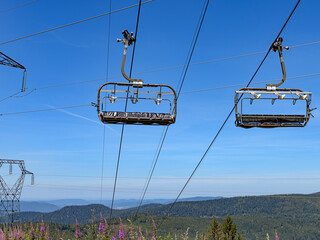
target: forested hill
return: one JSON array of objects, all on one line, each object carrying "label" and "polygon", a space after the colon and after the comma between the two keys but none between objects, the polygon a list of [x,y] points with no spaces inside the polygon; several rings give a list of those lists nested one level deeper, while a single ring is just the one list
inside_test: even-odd
[{"label": "forested hill", "polygon": [[[304,195],[283,195],[261,196],[236,197],[232,198],[226,198],[204,201],[182,202],[177,202],[170,214],[172,216],[205,217],[233,215],[234,216],[254,216],[277,217],[290,217],[295,218],[297,217],[320,216],[320,193]],[[23,212],[19,214],[22,221],[31,221],[35,222],[43,220],[47,222],[52,222],[73,224],[76,217],[80,223],[88,223],[92,218],[92,214],[94,209],[96,219],[100,219],[100,212],[104,216],[108,217],[110,212],[110,208],[97,204],[81,206],[69,206],[53,212],[49,213]],[[169,206],[170,205],[152,204],[142,206],[140,213],[164,216]],[[135,214],[135,208],[120,210],[113,210],[113,217],[122,217]]]},{"label": "forested hill", "polygon": [[[171,216],[187,216],[196,217],[215,216],[238,215],[253,215],[276,216],[297,216],[309,214],[320,214],[320,193],[319,193],[304,195],[300,194],[294,195],[283,195],[261,196],[238,197],[196,202],[181,202],[177,203],[170,213]],[[163,205],[159,207],[148,209],[147,212],[156,215],[162,215],[168,207]]]}]

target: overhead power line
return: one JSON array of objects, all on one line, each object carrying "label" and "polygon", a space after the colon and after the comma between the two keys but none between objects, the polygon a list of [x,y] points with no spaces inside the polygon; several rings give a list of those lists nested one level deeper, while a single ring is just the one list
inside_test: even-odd
[{"label": "overhead power line", "polygon": [[[234,84],[236,85],[231,85],[218,87],[212,88],[202,89],[189,91],[183,92],[180,93],[182,94],[197,93],[202,92],[216,90],[228,88],[239,87],[248,85],[246,84]],[[286,80],[302,78],[309,77],[319,76],[320,74],[320,73],[313,73],[315,74],[310,74],[297,76],[293,77],[287,77]],[[281,80],[282,79],[275,79],[271,80],[262,81],[251,83],[251,85],[274,82]]]},{"label": "overhead power line", "polygon": [[[23,39],[35,36],[41,34],[56,30],[70,26],[76,24],[80,23],[94,19],[111,14],[125,10],[138,6],[140,5],[138,4],[134,4],[136,5],[133,5],[116,10],[102,14],[98,15],[88,18],[74,22],[63,25],[49,29],[35,33],[31,34],[21,37],[10,40],[0,43],[0,45],[1,45],[17,41]],[[140,4],[144,4],[149,3],[154,1],[156,0],[149,0],[142,3]]]},{"label": "overhead power line", "polygon": [[[114,79],[122,77],[122,75],[118,75],[120,76],[116,76],[105,78],[100,78],[88,80],[74,82],[59,84],[46,86],[35,88],[30,89],[27,91],[33,91],[51,88],[68,86],[72,85],[81,84],[99,81]],[[261,51],[259,52],[258,52],[228,57],[216,59],[205,61],[194,63],[190,63],[189,66],[193,66],[203,64],[216,62],[234,59],[249,56],[255,55],[263,53],[265,53],[268,51]],[[150,70],[134,73],[132,75],[144,74],[149,73],[168,70],[180,68],[185,67],[185,65],[181,65],[177,66],[162,68]],[[306,46],[312,45],[320,43],[320,41],[316,41],[316,42],[307,43],[293,46],[290,46],[290,48]]]},{"label": "overhead power line", "polygon": [[[211,181],[316,181],[314,180],[320,181],[320,177],[307,177],[303,176],[301,177],[194,177],[193,180],[206,181],[210,180]],[[101,177],[102,176],[76,175],[71,175],[51,174],[37,174],[38,177],[49,177],[70,178],[87,178],[100,179]],[[189,178],[185,177],[168,177],[162,176],[164,177],[153,177],[153,179],[160,180],[166,180],[164,181],[173,180],[185,180]],[[134,176],[130,177],[119,177],[118,175],[118,179],[124,179],[132,180],[145,179],[145,177],[138,177]],[[105,176],[102,178],[107,179],[112,179],[115,177],[109,176]]]},{"label": "overhead power line", "polygon": [[[185,66],[181,74],[181,75],[178,87],[177,96],[177,101],[178,101],[184,82],[188,71],[193,54],[202,26],[208,7],[210,1],[209,0],[205,0],[204,3],[196,29],[191,42],[191,46],[190,46],[184,66]],[[159,143],[158,148],[156,152],[156,156],[153,161],[153,165],[150,172],[148,177],[138,206],[136,211],[135,218],[136,218],[139,211],[141,207],[147,191],[151,180],[161,152],[163,147],[164,142],[166,138],[168,130],[169,130],[169,124],[168,126],[164,128],[162,135],[160,139],[162,138]]]},{"label": "overhead power line", "polygon": [[[233,107],[221,126],[213,139],[206,150],[198,163],[192,172],[190,176],[182,188],[175,200],[170,206],[167,211],[166,216],[168,216],[170,212],[184,191],[188,184],[199,167],[203,161],[215,141],[218,137],[225,125],[229,119],[235,108],[234,105]],[[273,43],[279,38],[284,29],[291,18],[291,17],[295,11],[299,4],[301,0],[298,0],[295,6],[291,12],[289,16],[279,32],[275,39],[270,46],[266,54],[259,65],[257,69],[249,81],[247,85],[248,88],[249,86],[255,77],[265,61],[269,54],[272,48]],[[159,228],[165,220],[165,218],[160,224]],[[240,100],[242,97],[241,95]]]},{"label": "overhead power line", "polygon": [[22,92],[20,91],[18,92],[17,92],[0,100],[0,102],[2,102],[17,95]]},{"label": "overhead power line", "polygon": [[40,0],[34,0],[23,4],[12,7],[4,10],[0,10],[0,13],[6,12],[20,7],[33,3],[38,1]]}]

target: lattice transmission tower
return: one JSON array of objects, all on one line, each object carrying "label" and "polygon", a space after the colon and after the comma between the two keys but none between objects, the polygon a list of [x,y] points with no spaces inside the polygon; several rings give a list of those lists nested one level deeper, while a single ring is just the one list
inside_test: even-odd
[{"label": "lattice transmission tower", "polygon": [[23,78],[22,83],[21,92],[24,92],[26,89],[26,71],[27,71],[25,67],[16,61],[4,54],[5,53],[0,52],[0,65],[3,65],[11,67],[18,68],[24,70],[23,74]]},{"label": "lattice transmission tower", "polygon": [[34,183],[34,175],[31,171],[26,170],[24,160],[16,160],[0,159],[0,168],[5,164],[9,164],[9,175],[12,175],[12,169],[13,165],[18,165],[21,171],[21,175],[20,176],[13,185],[12,187],[8,186],[8,185],[5,181],[1,175],[0,176],[0,183],[1,187],[0,192],[1,200],[0,209],[0,213],[1,217],[3,217],[8,216],[8,220],[11,215],[11,223],[13,223],[14,219],[14,214],[19,213],[20,211],[20,199],[26,173],[31,175],[31,185],[35,184]]}]

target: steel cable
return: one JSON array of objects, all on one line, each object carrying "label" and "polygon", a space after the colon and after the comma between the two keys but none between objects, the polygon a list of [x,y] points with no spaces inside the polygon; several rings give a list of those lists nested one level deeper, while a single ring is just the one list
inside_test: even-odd
[{"label": "steel cable", "polygon": [[33,3],[38,1],[40,0],[34,0],[23,4],[12,7],[4,10],[1,10],[0,13],[6,12],[20,7]]},{"label": "steel cable", "polygon": [[[21,37],[10,40],[0,43],[0,45],[1,45],[17,41],[23,39],[35,36],[41,34],[45,33],[59,29],[70,26],[76,24],[94,19],[111,14],[125,10],[138,6],[140,5],[138,4],[134,4],[136,5],[133,5],[119,9],[113,11],[98,15],[88,18],[74,22],[60,26],[49,29],[35,33]],[[154,1],[156,0],[149,0],[142,3],[140,4],[144,4],[149,3]]]},{"label": "steel cable", "polygon": [[[122,76],[118,75],[120,76],[116,76],[105,78],[100,78],[75,82],[52,85],[35,88],[28,89],[28,91],[32,91],[46,89],[51,88],[68,86],[73,85],[86,83],[110,79],[114,79],[122,77]],[[268,51],[262,51],[258,52],[252,53],[223,58],[204,61],[195,63],[191,63],[188,65],[192,66],[209,63],[216,62],[238,58],[255,55],[265,53]],[[185,65],[180,65],[178,66],[177,66],[162,68],[150,70],[134,73],[132,75],[144,74],[149,73],[174,69],[185,67]],[[320,43],[320,41],[315,42],[308,43],[292,46],[289,47],[292,48],[306,46],[312,45]],[[241,84],[244,85],[246,84]]]}]

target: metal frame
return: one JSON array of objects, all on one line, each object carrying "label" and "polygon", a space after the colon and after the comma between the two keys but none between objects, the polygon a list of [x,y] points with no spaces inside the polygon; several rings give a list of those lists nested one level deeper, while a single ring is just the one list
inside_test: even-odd
[{"label": "metal frame", "polygon": [[[118,92],[116,91],[123,92],[128,92],[135,93],[136,91],[108,90],[103,90],[101,89],[109,85],[122,86],[134,87],[136,86],[135,83],[123,83],[109,82],[104,84],[98,89],[97,102],[97,111],[99,118],[102,122],[104,122],[101,115],[100,105],[102,105],[101,102],[100,97],[101,99],[101,92],[107,91],[108,92]],[[171,113],[173,116],[173,122],[171,123],[174,123],[176,118],[177,112],[177,95],[175,91],[171,86],[163,84],[142,84],[141,87],[158,87],[165,88],[163,87],[169,88],[174,96],[173,105],[173,111],[170,110],[170,115]],[[159,92],[149,91],[142,91],[145,93],[160,93],[160,90]],[[172,108],[171,103],[170,105],[170,109]],[[142,99],[144,98],[139,98],[138,96],[138,99]]]},{"label": "metal frame", "polygon": [[11,58],[4,54],[5,53],[0,52],[0,64],[3,65],[12,67],[17,68],[24,70],[23,74],[22,85],[21,92],[24,92],[26,88],[26,75],[27,71],[25,67]]},{"label": "metal frame", "polygon": [[22,160],[16,160],[0,159],[0,168],[5,164],[9,164],[9,174],[12,174],[12,165],[14,164],[18,165],[21,171],[21,175],[20,176],[12,187],[9,187],[6,183],[4,179],[0,176],[1,193],[0,216],[5,216],[9,217],[11,213],[11,223],[13,223],[14,218],[14,214],[20,212],[20,199],[23,186],[25,177],[26,174],[30,174],[32,176],[31,181],[32,186],[34,183],[34,175],[31,171],[26,170],[24,161]]},{"label": "metal frame", "polygon": [[[101,111],[103,112],[104,107],[105,103],[104,105],[104,100],[107,99],[110,101],[109,96],[110,98],[109,94],[108,96],[103,97],[101,101]],[[165,99],[161,98],[161,101],[165,101],[169,102],[170,108],[170,114],[172,110],[172,103],[170,99]],[[156,102],[156,104],[157,104],[156,100],[158,99],[152,98],[147,98],[143,97],[145,98],[138,97],[138,99],[147,100],[151,100]],[[126,101],[127,97],[116,97],[116,99],[125,99]],[[115,102],[111,102],[109,103],[113,103]],[[123,101],[125,100],[120,100]],[[139,93],[141,93],[140,91]]]},{"label": "metal frame", "polygon": [[[278,89],[273,91],[269,91],[263,88],[243,88],[235,92],[235,104],[236,122],[236,126],[245,128],[258,127],[264,128],[281,127],[304,127],[308,122],[311,116],[310,110],[311,96],[312,92],[304,92],[299,89]],[[250,99],[251,101],[258,100],[271,100],[272,105],[276,100],[292,100],[294,105],[296,101],[306,101],[306,111],[304,116],[305,120],[303,124],[290,122],[285,123],[281,123],[277,122],[271,123],[270,122],[266,123],[257,122],[253,121],[252,123],[244,122],[243,119],[243,115],[247,116],[258,117],[260,114],[247,114],[243,114],[243,105],[242,103],[244,99]],[[292,118],[293,120],[298,118],[297,115],[282,115],[287,119]],[[262,116],[268,117],[277,116],[281,115],[275,115],[261,114]],[[243,94],[249,94],[253,97],[242,98]],[[241,99],[241,103],[240,112],[238,110],[238,105]],[[259,97],[262,95],[271,95],[271,97]],[[285,97],[289,95],[291,97]]]},{"label": "metal frame", "polygon": [[[129,83],[124,83],[108,82],[104,84],[98,89],[97,102],[97,112],[100,120],[104,123],[110,123],[117,124],[115,123],[134,124],[159,125],[168,125],[174,123],[176,119],[177,109],[177,95],[175,91],[171,86],[163,84],[144,84],[142,79],[133,79],[127,76],[124,70],[124,68],[128,46],[135,42],[135,38],[133,37],[133,33],[130,34],[126,29],[122,33],[125,39],[117,39],[118,42],[124,42],[124,49],[122,61],[121,70],[123,77],[129,81]],[[103,100],[105,97],[102,98],[102,104],[100,98],[101,92],[111,92],[110,102],[114,104],[116,97],[113,95],[117,92],[127,93],[126,100],[128,97],[128,93],[133,93],[134,97],[131,100],[133,104],[137,104],[138,99],[151,100],[153,98],[139,98],[137,93],[145,93],[150,94],[154,93],[158,94],[157,98],[153,99],[158,106],[163,99],[160,100],[158,97],[162,94],[169,94],[174,96],[173,104],[174,104],[172,112],[172,104],[170,100],[170,113],[172,120],[156,120],[149,118],[149,120],[145,119],[142,120],[139,116],[137,120],[132,117],[132,119],[128,118],[126,120],[114,121],[105,121],[103,118],[103,112],[109,112],[107,111],[103,111]],[[156,88],[160,87],[160,92],[148,91],[141,91],[137,89],[141,88],[149,87]],[[116,86],[127,86],[128,90],[127,91],[115,89]],[[105,87],[109,85],[114,85],[114,89],[115,90],[103,90],[104,86]],[[162,88],[169,88],[172,92],[162,92]],[[131,92],[130,87],[136,88],[136,90]],[[102,105],[102,111],[101,112],[100,105]],[[144,113],[143,111],[138,113]],[[166,114],[165,112],[160,114]],[[154,114],[152,113],[146,113],[149,114]]]},{"label": "metal frame", "polygon": [[[288,51],[289,47],[281,47],[283,40],[280,36],[273,44],[271,47],[271,51],[277,52],[278,50],[281,65],[282,73],[282,78],[280,82],[276,84],[267,84],[265,88],[249,88],[251,87],[242,88],[235,92],[235,111],[236,119],[235,123],[237,127],[249,128],[254,127],[268,128],[279,127],[304,127],[312,116],[310,108],[311,98],[312,92],[304,92],[299,89],[277,89],[277,87],[281,86],[286,79],[286,71],[282,52],[284,48]],[[306,113],[304,117],[304,121],[305,122],[301,123],[301,115],[291,115],[251,114],[242,114],[243,105],[242,104],[244,99],[250,99],[250,101],[259,100],[261,96],[262,95],[270,94],[272,96],[268,98],[261,98],[265,100],[270,99],[273,105],[276,100],[292,100],[294,105],[298,100],[306,100]],[[243,122],[243,116],[252,117],[252,121]],[[241,99],[241,112],[238,114],[238,104]],[[249,94],[253,97],[242,99],[244,94]],[[293,96],[290,98],[286,97],[287,94]],[[289,119],[297,120],[295,121],[285,121]],[[297,96],[295,99],[295,95]]]}]

